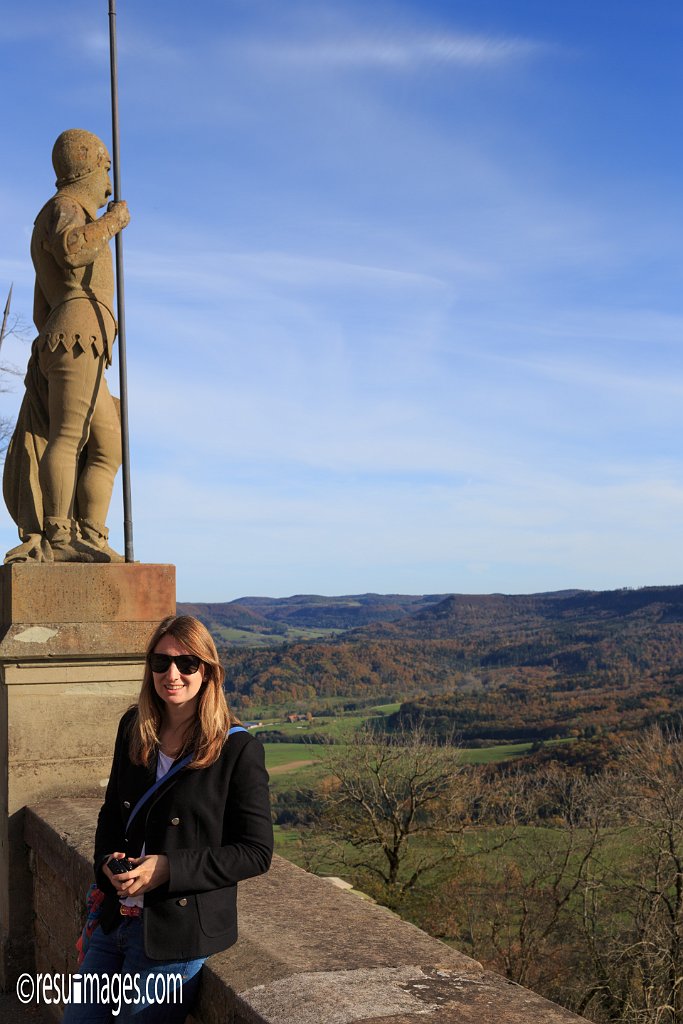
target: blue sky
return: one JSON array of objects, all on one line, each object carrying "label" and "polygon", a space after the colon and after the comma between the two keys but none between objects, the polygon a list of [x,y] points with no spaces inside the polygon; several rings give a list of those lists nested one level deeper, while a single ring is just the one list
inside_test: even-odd
[{"label": "blue sky", "polygon": [[[125,248],[135,555],[144,562],[175,562],[180,600],[227,600],[246,594],[390,592],[515,592],[680,583],[683,504],[683,267],[681,131],[683,7],[672,2],[505,0],[376,3],[228,0],[187,3],[119,0],[123,194],[133,211]],[[88,127],[110,142],[106,0],[68,3],[7,4],[0,27],[4,141],[0,173],[0,294],[14,281],[14,310],[30,322],[33,278],[28,249],[33,218],[54,189],[50,153],[55,136],[66,127]],[[24,365],[29,343],[10,338],[2,358]],[[111,538],[123,549],[119,491],[110,511]],[[15,545],[15,527],[1,511],[0,544]],[[3,411],[17,408],[20,390],[3,398]]]}]

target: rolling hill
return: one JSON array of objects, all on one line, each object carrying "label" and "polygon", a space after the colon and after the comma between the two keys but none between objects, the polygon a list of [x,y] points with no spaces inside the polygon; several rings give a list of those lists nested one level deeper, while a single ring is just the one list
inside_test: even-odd
[{"label": "rolling hill", "polygon": [[179,606],[214,622],[216,613],[234,615],[244,608],[261,617],[261,628],[304,628],[336,631],[333,635],[306,642],[288,642],[267,651],[220,642],[232,699],[238,708],[280,704],[311,708],[324,699],[346,697],[350,702],[365,703],[381,698],[404,703],[395,720],[428,717],[444,735],[454,730],[466,740],[513,741],[572,736],[590,736],[600,732],[637,728],[652,721],[673,721],[683,714],[683,587],[649,587],[636,590],[597,592],[574,590],[532,595],[362,596],[338,598],[242,599],[229,605]]}]

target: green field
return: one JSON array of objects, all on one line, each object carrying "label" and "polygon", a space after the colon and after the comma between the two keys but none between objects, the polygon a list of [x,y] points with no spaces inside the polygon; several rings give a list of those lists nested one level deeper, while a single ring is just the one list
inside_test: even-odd
[{"label": "green field", "polygon": [[517,757],[529,752],[532,746],[532,742],[514,744],[500,745],[478,748],[463,748],[461,752],[462,762],[469,765],[497,763]]},{"label": "green field", "polygon": [[212,631],[217,641],[229,646],[238,647],[265,648],[277,647],[290,642],[319,640],[328,638],[344,631],[339,629],[331,628],[288,627],[281,632],[261,632],[254,630],[223,626],[213,624]]},{"label": "green field", "polygon": [[[501,745],[479,748],[465,748],[461,750],[463,764],[487,764],[500,762],[513,759],[529,752],[534,745],[530,742],[522,743]],[[574,738],[563,738],[565,739],[551,740],[547,741],[546,746],[550,746],[567,743],[574,742]]]},{"label": "green field", "polygon": [[[324,777],[325,743],[307,742],[307,738],[320,737],[336,745],[343,745],[352,741],[354,734],[368,725],[398,711],[401,705],[397,702],[370,706],[356,712],[343,712],[343,705],[349,698],[330,698],[327,706],[335,713],[315,716],[309,721],[288,722],[284,720],[285,711],[271,707],[264,709],[251,708],[245,718],[262,720],[264,724],[252,731],[256,733],[276,731],[289,738],[292,742],[271,743],[264,740],[267,768],[273,773],[272,784],[279,792],[293,786],[304,787],[313,786]],[[527,754],[533,747],[531,741],[461,749],[461,757],[463,765],[481,765],[504,762]],[[571,742],[570,739],[550,742]]]},{"label": "green field", "polygon": [[308,733],[322,736],[334,742],[342,742],[349,739],[353,733],[371,723],[373,719],[379,719],[397,712],[401,706],[400,702],[369,707],[361,712],[343,712],[333,715],[316,715],[310,722],[302,721],[291,723],[283,720],[282,712],[276,716],[272,708],[267,709],[264,714],[258,716],[254,710],[249,711],[249,719],[257,718],[265,723],[262,727],[254,729],[254,733],[275,730],[288,736],[299,736],[304,738]]},{"label": "green field", "polygon": [[321,749],[320,745],[293,743],[265,743],[264,747],[266,758],[266,766],[269,770],[287,764],[291,764],[293,770],[297,770],[295,762],[317,760],[320,756]]},{"label": "green field", "polygon": [[264,726],[253,731],[257,733],[270,730],[275,730],[289,736],[300,736],[305,738],[306,734],[314,734],[326,737],[335,742],[350,738],[351,734],[360,728],[369,720],[367,716],[355,715],[345,715],[336,717],[316,717],[310,722],[289,722],[264,718]]},{"label": "green field", "polygon": [[[325,775],[324,761],[325,745],[301,743],[263,743],[268,771],[275,771],[271,779],[272,789],[281,791],[294,787],[308,788],[316,785]],[[532,743],[522,743],[480,748],[461,749],[462,763],[466,765],[480,765],[507,761],[523,755],[531,749]]]}]

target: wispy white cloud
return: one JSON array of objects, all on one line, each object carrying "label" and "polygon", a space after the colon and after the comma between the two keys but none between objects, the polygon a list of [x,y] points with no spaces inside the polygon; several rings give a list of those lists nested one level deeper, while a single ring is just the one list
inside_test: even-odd
[{"label": "wispy white cloud", "polygon": [[466,67],[493,67],[521,61],[548,51],[548,44],[518,37],[506,37],[446,33],[429,35],[395,35],[357,36],[351,35],[337,39],[314,38],[304,42],[280,42],[255,44],[247,48],[251,53],[269,61],[280,61],[295,65],[346,68],[381,68],[409,71],[425,65],[444,64]]},{"label": "wispy white cloud", "polygon": [[[109,37],[106,28],[106,3],[103,8],[96,19],[89,15],[88,5],[80,10],[76,8],[45,10],[38,15],[32,10],[27,14],[4,12],[0,22],[0,40],[25,44],[33,40],[49,39],[55,53],[65,49],[75,49],[98,61],[109,54]],[[183,57],[183,51],[171,43],[162,29],[153,34],[142,30],[129,17],[124,20],[123,31],[116,34],[119,52],[124,55],[156,61],[180,61]]]},{"label": "wispy white cloud", "polygon": [[[183,51],[172,45],[159,34],[153,36],[139,31],[132,27],[127,27],[125,33],[117,36],[117,49],[124,56],[162,63],[179,63],[183,61]],[[88,29],[78,31],[70,35],[71,40],[90,57],[97,60],[109,55],[109,37],[107,32],[100,29]]]},{"label": "wispy white cloud", "polygon": [[[190,554],[202,563],[201,593],[217,593],[225,598],[254,590],[257,581],[269,594],[278,588],[277,579],[290,578],[308,589],[355,593],[379,580],[384,588],[407,589],[402,579],[420,579],[441,591],[520,590],[517,580],[523,568],[529,589],[553,589],[569,578],[577,586],[603,586],[677,581],[665,535],[683,511],[683,481],[674,474],[625,465],[613,479],[591,481],[523,467],[498,479],[487,475],[466,483],[415,484],[412,480],[357,479],[346,477],[312,483],[284,472],[277,477],[277,489],[256,474],[253,479],[199,476],[190,468],[151,471],[141,482],[138,543],[149,559],[162,558],[178,532],[186,536]],[[239,547],[231,550],[228,592],[220,563],[207,563],[201,552],[207,535],[240,538]],[[322,585],[318,567],[333,549],[339,562]],[[180,571],[179,596],[196,597],[198,584]],[[634,549],[633,534],[643,535],[648,540]],[[181,494],[192,494],[192,501],[176,501]],[[405,573],[411,558],[415,566]]]},{"label": "wispy white cloud", "polygon": [[656,347],[672,348],[679,353],[683,334],[683,315],[650,308],[598,307],[589,306],[570,309],[552,309],[552,316],[539,316],[539,309],[530,309],[528,316],[522,319],[512,318],[481,317],[479,323],[481,327],[493,333],[505,330],[508,334],[520,339],[542,338],[550,342],[566,340],[575,343],[589,344],[597,339],[604,343],[617,343],[621,346],[637,347],[642,352]]},{"label": "wispy white cloud", "polygon": [[589,362],[584,358],[575,358],[565,355],[557,358],[505,359],[508,364],[512,364],[545,378],[578,388],[587,389],[604,395],[610,392],[620,391],[638,403],[639,412],[643,412],[643,406],[647,400],[668,398],[680,400],[683,396],[683,380],[673,375],[641,368],[639,372],[625,372],[619,364],[609,366],[597,359]]},{"label": "wispy white cloud", "polygon": [[448,288],[447,282],[435,276],[384,266],[357,263],[320,257],[307,257],[285,252],[250,252],[208,251],[200,257],[193,253],[191,268],[186,262],[165,253],[149,251],[131,252],[129,263],[130,272],[142,282],[167,287],[180,280],[190,287],[222,297],[234,281],[254,286],[264,282],[279,285],[295,285],[306,289],[359,287],[364,288],[403,289]]}]

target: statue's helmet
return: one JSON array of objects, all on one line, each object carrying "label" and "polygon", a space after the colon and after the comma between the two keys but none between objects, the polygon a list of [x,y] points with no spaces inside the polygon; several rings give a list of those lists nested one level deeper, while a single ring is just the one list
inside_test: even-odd
[{"label": "statue's helmet", "polygon": [[58,188],[82,179],[110,161],[106,146],[96,135],[81,129],[70,129],[61,133],[55,142],[52,153],[52,161],[57,177],[56,183]]}]

